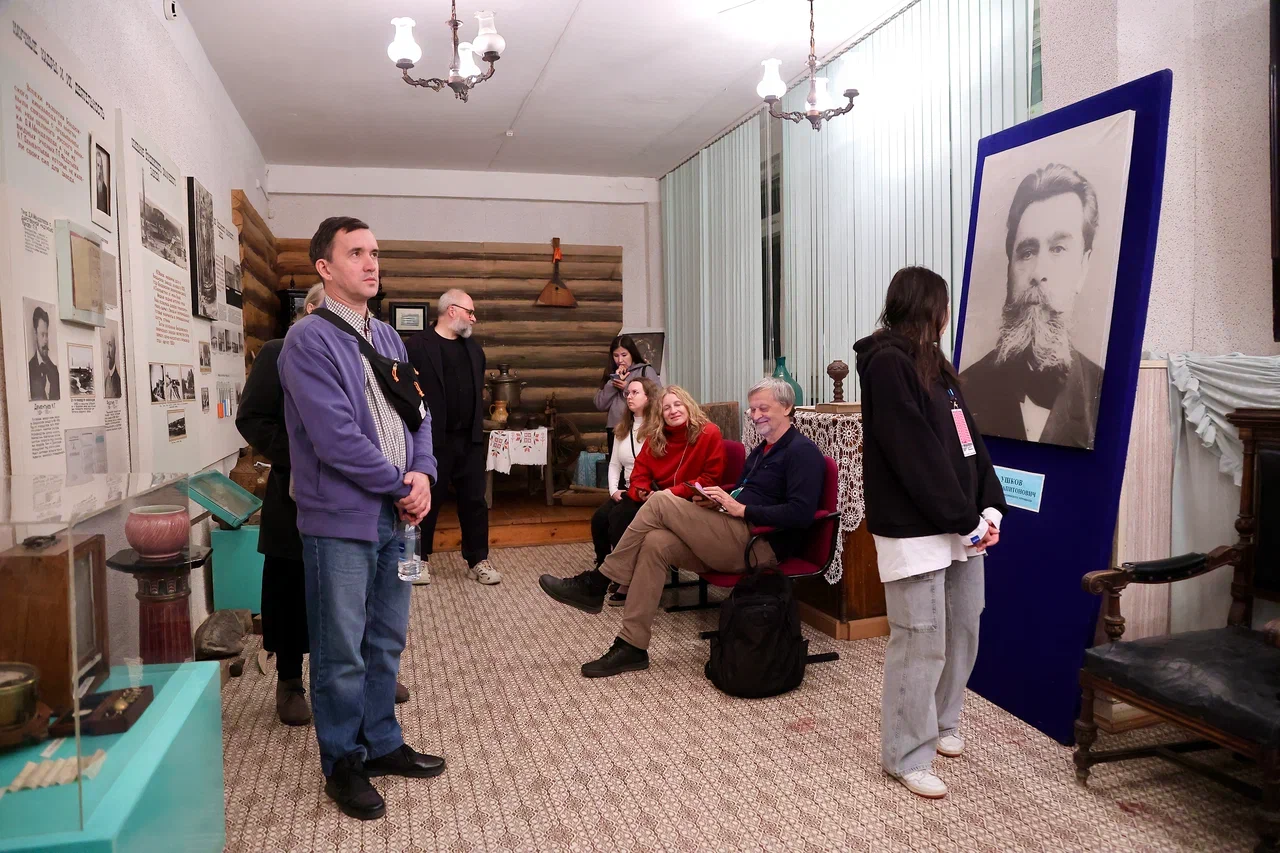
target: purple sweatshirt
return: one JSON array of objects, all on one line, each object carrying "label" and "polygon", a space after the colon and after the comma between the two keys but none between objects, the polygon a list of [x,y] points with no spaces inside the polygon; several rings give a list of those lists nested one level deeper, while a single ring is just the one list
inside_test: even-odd
[{"label": "purple sweatshirt", "polygon": [[[291,468],[298,511],[298,528],[301,534],[376,542],[378,519],[385,498],[402,499],[411,489],[403,483],[405,473],[388,462],[380,447],[373,419],[365,397],[365,372],[358,344],[352,336],[321,317],[308,316],[292,325],[277,361],[284,395]],[[415,433],[404,427],[408,470],[426,474],[434,484],[438,474],[431,440],[431,421],[429,413]],[[405,347],[392,327],[375,319],[371,322],[374,349],[387,356],[407,362]]]}]

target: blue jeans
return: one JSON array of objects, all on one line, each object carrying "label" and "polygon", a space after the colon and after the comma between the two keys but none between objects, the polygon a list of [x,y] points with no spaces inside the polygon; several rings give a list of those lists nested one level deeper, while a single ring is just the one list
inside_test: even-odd
[{"label": "blue jeans", "polygon": [[884,584],[890,635],[885,657],[881,729],[883,769],[898,778],[914,771],[931,769],[939,738],[958,733],[966,685],[977,655],[981,614],[985,604],[984,557],[976,556],[943,569]]},{"label": "blue jeans", "polygon": [[396,511],[388,498],[379,517],[377,542],[302,535],[307,614],[310,631],[310,676],[314,723],[325,777],[331,775],[336,761],[354,753],[361,761],[389,754],[404,743],[402,733],[393,709],[400,657],[405,646],[412,585],[398,579],[397,568],[402,548],[396,529]]}]

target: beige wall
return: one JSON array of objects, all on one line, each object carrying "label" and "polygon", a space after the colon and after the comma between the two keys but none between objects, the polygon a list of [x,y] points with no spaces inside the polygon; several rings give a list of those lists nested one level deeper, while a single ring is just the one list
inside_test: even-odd
[{"label": "beige wall", "polygon": [[1043,88],[1046,111],[1057,108],[1166,67],[1174,72],[1174,86],[1160,232],[1144,346],[1151,352],[1192,351],[1215,355],[1237,351],[1253,354],[1280,354],[1280,345],[1272,341],[1268,127],[1268,0],[1041,0]]}]

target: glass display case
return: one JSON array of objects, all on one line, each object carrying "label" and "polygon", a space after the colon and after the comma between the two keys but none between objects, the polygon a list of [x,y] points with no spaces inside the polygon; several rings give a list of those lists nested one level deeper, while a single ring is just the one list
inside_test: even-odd
[{"label": "glass display case", "polygon": [[[153,830],[158,797],[171,817],[192,825],[180,849],[221,849],[224,834],[221,754],[220,679],[216,663],[194,663],[190,609],[190,573],[203,567],[209,549],[191,543],[191,505],[186,475],[131,473],[69,479],[58,475],[0,479],[0,850],[91,847],[105,842],[118,847],[146,816]],[[197,793],[204,786],[216,802],[216,815],[183,808],[174,792]]]}]

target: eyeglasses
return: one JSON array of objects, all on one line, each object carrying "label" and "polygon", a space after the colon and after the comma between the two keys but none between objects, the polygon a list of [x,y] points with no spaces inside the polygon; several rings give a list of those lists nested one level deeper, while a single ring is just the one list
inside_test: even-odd
[{"label": "eyeglasses", "polygon": [[467,314],[472,321],[475,321],[477,318],[476,312],[472,309],[464,308],[461,306],[455,305],[449,307],[455,308]]}]

